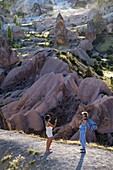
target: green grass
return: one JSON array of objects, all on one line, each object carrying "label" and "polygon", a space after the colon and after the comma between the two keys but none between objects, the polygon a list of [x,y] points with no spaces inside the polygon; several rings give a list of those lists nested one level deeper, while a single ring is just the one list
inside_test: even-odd
[{"label": "green grass", "polygon": [[[109,147],[97,144],[98,143],[90,143],[88,144],[87,142],[87,146],[90,147],[95,147],[101,149],[110,150],[108,151],[113,151],[113,147]],[[78,141],[62,140],[62,139],[54,142],[67,144],[74,145],[80,145],[80,142]]]},{"label": "green grass", "polygon": [[12,155],[6,155],[8,156],[4,156],[1,160],[2,164],[3,163],[12,157],[10,156]]},{"label": "green grass", "polygon": [[108,86],[110,88],[113,90],[113,84],[112,86],[110,78],[112,74],[113,76],[113,72],[109,71],[110,70],[106,70],[102,72],[104,73],[103,80]]},{"label": "green grass", "polygon": [[38,150],[28,149],[28,153],[30,154],[37,155],[38,154]]},{"label": "green grass", "polygon": [[15,170],[20,168],[18,167],[25,158],[26,157],[20,156],[22,155],[18,155],[18,156],[13,159],[13,160],[9,162],[9,166],[8,170]]},{"label": "green grass", "polygon": [[37,161],[34,160],[32,160],[28,163],[32,165],[33,164]]},{"label": "green grass", "polygon": [[33,154],[34,150],[32,149],[28,149],[28,153]]},{"label": "green grass", "polygon": [[38,150],[34,150],[33,154],[36,155],[38,154]]},{"label": "green grass", "polygon": [[111,36],[109,37],[105,37],[104,40],[105,42],[101,44],[96,46],[96,50],[100,52],[101,53],[102,51],[102,53],[107,51],[110,47],[110,45],[113,49],[113,37]]}]

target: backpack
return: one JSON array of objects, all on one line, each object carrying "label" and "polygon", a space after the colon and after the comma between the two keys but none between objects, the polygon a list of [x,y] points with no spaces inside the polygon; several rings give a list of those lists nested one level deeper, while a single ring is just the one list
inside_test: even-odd
[{"label": "backpack", "polygon": [[94,121],[89,118],[86,118],[87,122],[87,125],[89,129],[96,130],[97,129],[97,125]]}]

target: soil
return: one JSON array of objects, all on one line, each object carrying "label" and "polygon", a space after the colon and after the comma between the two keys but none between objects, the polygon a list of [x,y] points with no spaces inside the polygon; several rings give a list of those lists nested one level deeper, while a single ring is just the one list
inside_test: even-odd
[{"label": "soil", "polygon": [[75,145],[63,143],[61,143],[53,141],[52,145],[51,147],[53,152],[50,154],[45,153],[45,149],[46,139],[42,139],[38,137],[25,134],[22,132],[12,131],[8,131],[0,130],[0,170],[112,170],[113,168],[113,151],[109,151],[109,150],[92,147],[87,146],[86,153],[87,154],[81,154],[80,151],[80,147],[79,145]]}]

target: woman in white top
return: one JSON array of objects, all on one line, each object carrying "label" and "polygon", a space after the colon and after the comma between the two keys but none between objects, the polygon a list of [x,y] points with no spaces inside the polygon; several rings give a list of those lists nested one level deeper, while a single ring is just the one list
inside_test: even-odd
[{"label": "woman in white top", "polygon": [[46,134],[47,136],[46,148],[46,152],[50,152],[50,147],[52,142],[53,136],[52,129],[56,127],[57,121],[57,119],[55,119],[55,121],[54,125],[50,123],[51,118],[50,115],[46,115],[45,118]]}]

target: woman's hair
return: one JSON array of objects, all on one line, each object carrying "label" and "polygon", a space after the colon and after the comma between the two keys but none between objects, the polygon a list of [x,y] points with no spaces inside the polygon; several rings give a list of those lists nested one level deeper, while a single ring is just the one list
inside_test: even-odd
[{"label": "woman's hair", "polygon": [[50,119],[50,115],[46,115],[45,117],[45,121],[48,121]]}]

